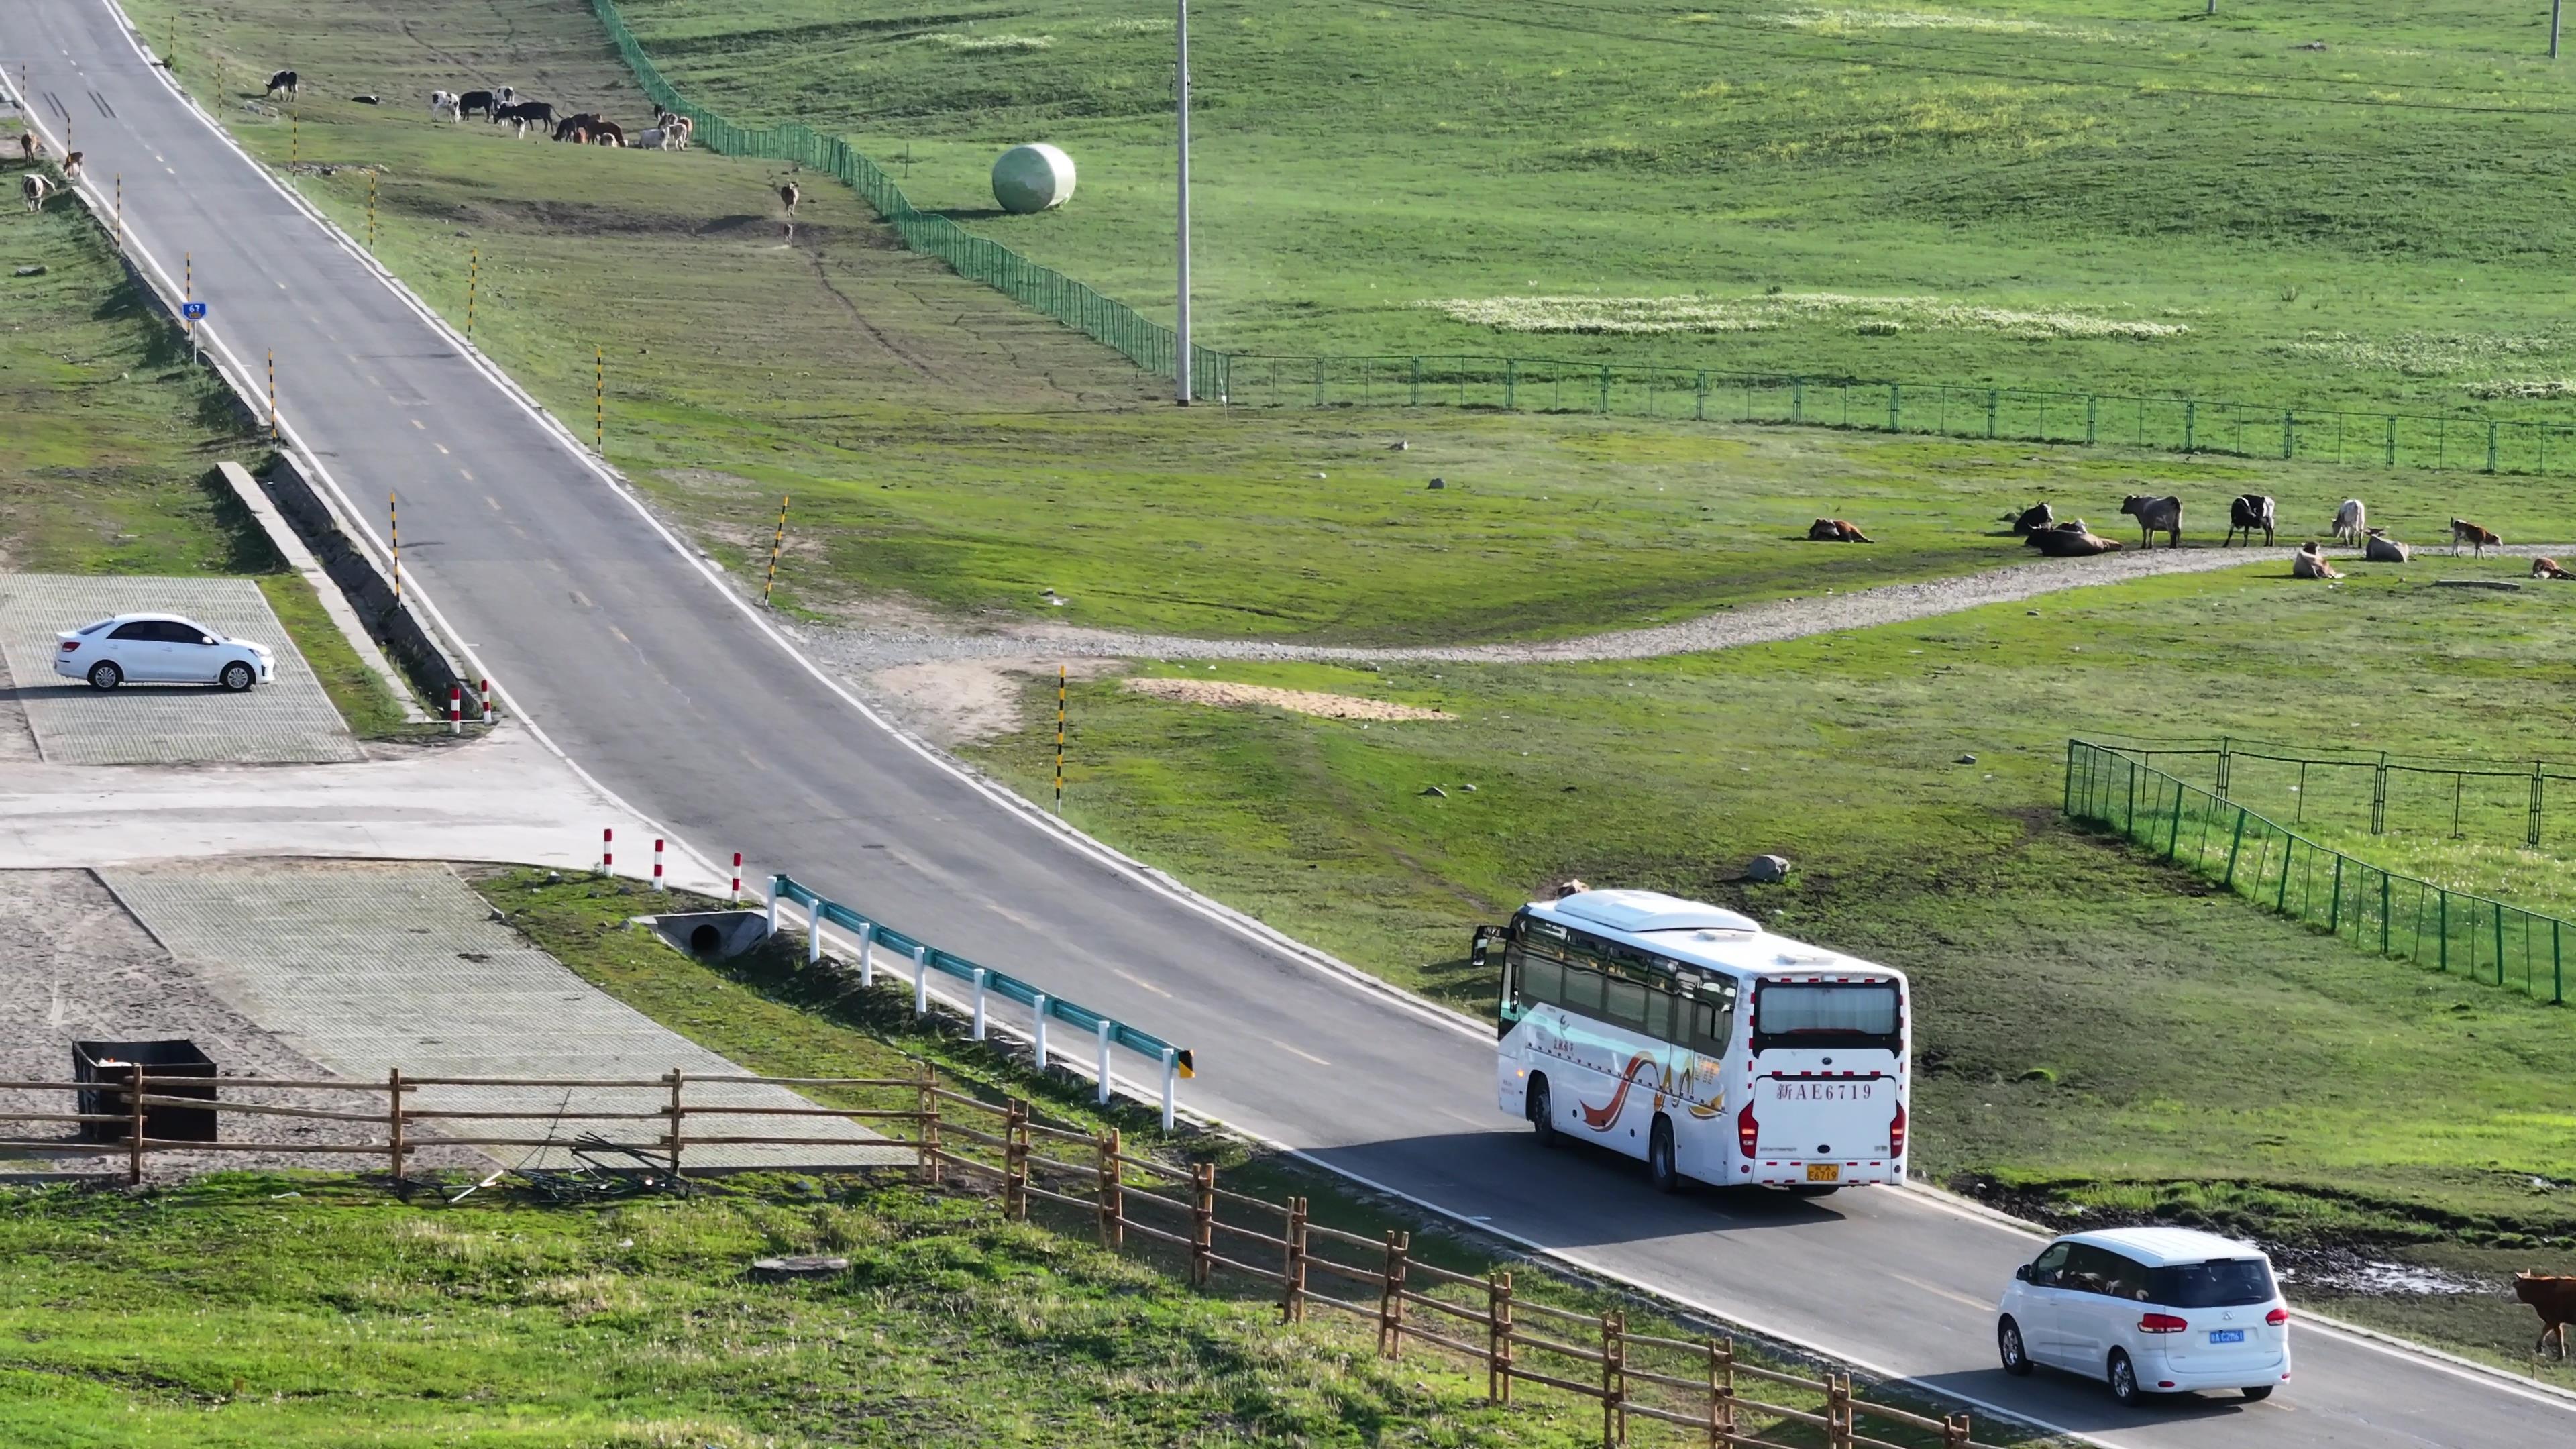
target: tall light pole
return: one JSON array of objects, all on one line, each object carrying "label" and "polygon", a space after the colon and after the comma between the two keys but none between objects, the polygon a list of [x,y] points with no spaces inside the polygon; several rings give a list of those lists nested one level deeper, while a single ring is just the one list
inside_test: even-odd
[{"label": "tall light pole", "polygon": [[1188,51],[1187,0],[1177,0],[1177,53],[1176,80],[1178,157],[1177,184],[1177,311],[1175,354],[1176,404],[1186,406],[1193,401],[1190,259],[1191,255],[1189,227],[1190,79]]}]

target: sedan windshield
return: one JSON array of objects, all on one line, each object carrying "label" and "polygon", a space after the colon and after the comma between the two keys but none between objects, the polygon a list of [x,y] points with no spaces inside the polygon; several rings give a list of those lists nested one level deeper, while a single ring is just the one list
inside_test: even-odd
[{"label": "sedan windshield", "polygon": [[2246,1306],[2270,1302],[2277,1292],[2268,1264],[2263,1259],[2231,1259],[2151,1268],[2148,1299],[2157,1305],[2182,1309]]}]

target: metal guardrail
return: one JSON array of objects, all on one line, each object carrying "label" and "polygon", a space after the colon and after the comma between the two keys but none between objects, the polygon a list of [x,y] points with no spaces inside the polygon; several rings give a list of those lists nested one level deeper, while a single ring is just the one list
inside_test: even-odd
[{"label": "metal guardrail", "polygon": [[814,925],[808,936],[808,960],[820,960],[825,924],[841,927],[855,935],[862,985],[873,985],[879,947],[894,951],[911,962],[916,1014],[927,1013],[929,975],[935,971],[970,987],[974,1035],[981,1041],[986,1031],[988,998],[996,995],[1031,1009],[1037,1066],[1042,1073],[1050,1063],[1047,1023],[1059,1021],[1088,1034],[1098,1046],[1098,1101],[1107,1103],[1111,1088],[1111,1048],[1118,1045],[1154,1060],[1161,1070],[1161,1105],[1164,1131],[1170,1131],[1175,1117],[1175,1080],[1195,1076],[1194,1053],[1139,1028],[918,939],[821,894],[783,873],[771,876],[766,927],[775,935],[782,899],[806,910]]}]

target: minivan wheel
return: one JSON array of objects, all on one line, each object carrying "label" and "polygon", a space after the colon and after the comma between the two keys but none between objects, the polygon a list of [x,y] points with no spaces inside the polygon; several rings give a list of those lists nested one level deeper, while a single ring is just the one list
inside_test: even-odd
[{"label": "minivan wheel", "polygon": [[2243,1398],[2249,1401],[2259,1402],[2268,1399],[2274,1391],[2274,1386],[2268,1385],[2244,1387],[2241,1391]]},{"label": "minivan wheel", "polygon": [[2110,1357],[2108,1367],[2108,1380],[2112,1394],[2116,1401],[2125,1406],[2136,1406],[2143,1396],[2133,1367],[2124,1350],[2114,1350]]},{"label": "minivan wheel", "polygon": [[1683,1183],[1677,1168],[1674,1139],[1670,1120],[1658,1116],[1651,1130],[1647,1163],[1651,1185],[1659,1192],[1668,1194],[1678,1192]]},{"label": "minivan wheel", "polygon": [[121,668],[111,661],[101,661],[88,671],[87,678],[93,688],[103,691],[116,689],[123,680]]},{"label": "minivan wheel", "polygon": [[255,671],[246,662],[234,661],[225,666],[219,676],[219,681],[224,688],[233,692],[243,692],[249,690],[256,681]]},{"label": "minivan wheel", "polygon": [[2029,1376],[2034,1370],[2033,1361],[2028,1357],[2020,1328],[2013,1318],[2006,1316],[2000,1321],[1998,1329],[1998,1344],[2002,1367],[2009,1374],[2015,1376]]},{"label": "minivan wheel", "polygon": [[1533,1078],[1528,1092],[1526,1110],[1539,1145],[1546,1149],[1560,1145],[1561,1137],[1554,1125],[1551,1098],[1545,1077]]}]

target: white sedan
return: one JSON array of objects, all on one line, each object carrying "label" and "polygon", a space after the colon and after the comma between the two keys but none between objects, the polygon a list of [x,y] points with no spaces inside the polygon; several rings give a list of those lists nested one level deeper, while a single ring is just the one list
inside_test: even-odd
[{"label": "white sedan", "polygon": [[54,668],[58,675],[85,680],[98,690],[110,690],[125,682],[218,684],[238,693],[273,678],[273,656],[267,645],[230,638],[185,617],[161,614],[124,614],[61,633]]}]

